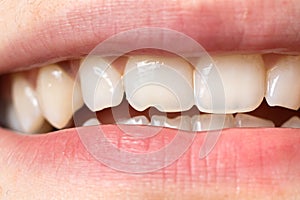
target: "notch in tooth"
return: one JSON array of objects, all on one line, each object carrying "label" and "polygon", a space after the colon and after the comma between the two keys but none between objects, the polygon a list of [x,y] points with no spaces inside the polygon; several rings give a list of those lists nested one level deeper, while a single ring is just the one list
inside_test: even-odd
[{"label": "notch in tooth", "polygon": [[228,55],[224,56],[212,56],[216,67],[212,67],[211,63],[200,59],[195,67],[194,76],[194,84],[195,104],[201,112],[224,114],[225,113],[248,112],[253,110],[259,106],[263,99],[265,91],[265,70],[263,61],[261,55]]},{"label": "notch in tooth", "polygon": [[151,125],[154,126],[158,126],[171,128],[178,129],[182,130],[191,131],[191,120],[189,116],[179,116],[175,118],[168,118],[165,116],[153,115],[151,118]]},{"label": "notch in tooth", "polygon": [[121,74],[106,61],[103,58],[95,56],[88,56],[82,63],[79,72],[80,78],[83,97],[85,103],[90,110],[94,112],[101,110],[105,108],[116,106],[120,104],[123,98],[124,92],[123,86],[121,78]]},{"label": "notch in tooth", "polygon": [[195,131],[202,131],[217,130],[234,127],[234,120],[233,115],[229,114],[226,115],[222,114],[203,114],[201,115],[195,115],[191,118],[192,130]]},{"label": "notch in tooth", "polygon": [[74,112],[82,106],[83,104],[79,85],[75,83],[75,82],[62,68],[57,65],[49,65],[40,69],[39,70],[37,80],[37,89],[36,89],[41,109],[44,116],[53,126],[59,129],[66,126],[70,120]]},{"label": "notch in tooth", "polygon": [[15,107],[17,118],[18,116],[18,120],[20,123],[21,129],[20,131],[27,133],[36,133],[40,131],[39,129],[42,127],[45,122],[45,120],[41,112],[39,104],[36,93],[32,87],[26,79],[20,74],[18,74],[13,77],[12,88],[12,94],[13,106]]},{"label": "notch in tooth", "polygon": [[257,117],[246,114],[240,114],[240,113],[235,116],[235,126],[238,127],[275,127],[275,125],[272,121],[265,119],[264,119]]},{"label": "notch in tooth", "polygon": [[283,123],[281,127],[290,128],[300,128],[300,118],[296,116],[291,117],[290,119]]},{"label": "notch in tooth", "polygon": [[123,77],[125,88],[126,97],[131,106],[137,110],[142,111],[151,106],[155,107],[162,112],[176,112],[188,110],[193,106],[193,89],[192,78],[193,69],[186,61],[178,57],[143,56],[136,56],[129,58],[125,69],[125,73]]},{"label": "notch in tooth", "polygon": [[299,79],[300,73],[300,56],[280,56],[277,61],[270,64],[267,74],[267,82],[266,99],[267,103],[271,106],[278,106],[285,107],[290,109],[297,110],[300,108],[300,77]]}]

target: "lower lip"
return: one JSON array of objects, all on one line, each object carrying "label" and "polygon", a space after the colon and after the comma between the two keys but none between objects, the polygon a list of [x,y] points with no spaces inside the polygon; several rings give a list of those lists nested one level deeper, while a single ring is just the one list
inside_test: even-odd
[{"label": "lower lip", "polygon": [[[88,131],[90,127],[82,127],[77,129],[73,128],[42,135],[27,136],[17,134],[4,129],[0,129],[0,162],[1,166],[8,166],[26,172],[42,173],[49,177],[63,178],[67,179],[75,177],[79,179],[105,183],[111,183],[115,182],[127,184],[132,181],[137,182],[144,180],[169,182],[170,185],[177,184],[206,187],[216,184],[234,188],[238,185],[243,186],[251,184],[258,186],[263,186],[270,191],[275,187],[288,186],[294,181],[299,182],[300,176],[300,129],[264,128],[251,128],[225,129],[211,153],[203,159],[199,159],[199,151],[205,137],[206,133],[202,132],[197,133],[191,146],[177,161],[162,169],[140,175],[116,171],[98,161],[90,154],[82,143],[78,134],[78,130]],[[107,137],[120,148],[144,153],[161,149],[177,134],[177,130],[165,128],[161,128],[158,134],[145,142],[140,142],[127,140],[120,128],[115,125],[99,125]],[[149,131],[158,127],[128,126],[127,130]]]}]

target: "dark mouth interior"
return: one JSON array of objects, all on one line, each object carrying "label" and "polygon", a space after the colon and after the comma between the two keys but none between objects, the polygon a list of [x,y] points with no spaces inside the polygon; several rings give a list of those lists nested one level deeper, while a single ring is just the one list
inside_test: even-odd
[{"label": "dark mouth interior", "polygon": [[[202,114],[206,114],[200,111],[194,105],[190,110],[182,112],[165,113],[160,111],[153,107],[151,107],[141,112],[136,110],[128,104],[127,99],[126,101],[125,97],[120,105],[112,108],[107,108],[103,110],[97,112],[91,116],[88,108],[84,106],[84,107],[77,111],[74,115],[76,119],[76,124],[82,123],[90,117],[97,117],[97,118],[101,124],[116,124],[117,119],[127,118],[131,118],[136,116],[140,116],[142,115],[148,118],[149,122],[151,120],[151,116],[156,115],[166,116],[169,118],[174,118],[179,116],[184,115],[192,117],[193,115]],[[272,107],[267,104],[266,100],[264,100],[259,107],[253,111],[244,114],[249,114],[254,116],[273,121],[276,127],[280,127],[285,121],[294,116],[300,117],[300,109],[297,111],[281,107],[276,106]],[[85,114],[88,112],[90,114]]]}]

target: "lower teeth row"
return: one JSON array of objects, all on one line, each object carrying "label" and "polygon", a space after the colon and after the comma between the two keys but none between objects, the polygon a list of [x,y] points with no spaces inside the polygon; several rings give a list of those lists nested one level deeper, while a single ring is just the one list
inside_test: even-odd
[{"label": "lower teeth row", "polygon": [[[105,72],[105,61],[101,58],[88,58],[79,71],[80,85],[76,83],[75,90],[76,94],[72,94],[76,80],[59,65],[50,65],[36,70],[14,74],[11,88],[7,88],[8,84],[4,75],[1,86],[5,92],[9,91],[9,97],[2,97],[2,102],[1,116],[5,116],[0,121],[7,127],[27,133],[46,132],[55,128],[59,129],[70,126],[70,121],[74,112],[83,106],[83,102],[91,111],[97,111],[120,104],[123,98],[124,92],[128,101],[136,110],[141,111],[151,106],[165,112],[175,112],[188,110],[195,104],[200,111],[214,114],[208,114],[192,117],[184,116],[172,119],[164,117],[154,116],[143,124],[148,124],[196,131],[228,127],[274,127],[273,122],[255,118],[248,115],[237,114],[236,116],[226,115],[225,126],[218,124],[210,126],[206,122],[212,117],[218,119],[217,113],[232,113],[247,112],[255,109],[261,102],[264,96],[270,106],[278,105],[292,109],[297,110],[300,104],[300,82],[298,78],[299,74],[300,56],[294,56],[270,56],[265,56],[263,60],[261,55],[230,55],[226,56],[217,56],[213,58],[217,64],[220,75],[224,83],[224,90],[225,96],[220,101],[226,101],[225,110],[213,110],[210,105],[212,97],[209,90],[213,91],[215,85],[209,85],[213,88],[207,88],[204,82],[209,80],[202,77],[212,69],[200,60],[201,74],[196,74],[189,63],[180,58],[164,58],[156,56],[139,56],[133,57],[128,60],[124,70],[119,70],[117,66],[112,66]],[[294,127],[299,127],[299,118],[295,117],[285,126]],[[28,79],[30,75],[38,72],[31,84]],[[279,62],[271,64],[270,58]],[[171,78],[169,80],[167,75],[175,73]],[[184,128],[179,122],[184,122]],[[267,76],[267,85],[264,84]],[[156,82],[160,84],[147,84]],[[163,82],[165,87],[160,87]],[[179,80],[184,79],[186,83]],[[134,122],[134,119],[127,119]],[[129,123],[125,121],[120,123]]]}]

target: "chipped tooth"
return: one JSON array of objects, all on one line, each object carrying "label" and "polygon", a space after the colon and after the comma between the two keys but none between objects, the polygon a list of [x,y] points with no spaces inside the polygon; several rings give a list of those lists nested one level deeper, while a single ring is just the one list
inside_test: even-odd
[{"label": "chipped tooth", "polygon": [[252,111],[259,106],[263,99],[265,91],[265,70],[263,61],[261,55],[228,55],[226,56],[212,56],[216,67],[214,67],[208,60],[200,60],[195,67],[194,74],[194,85],[195,103],[199,110],[203,112],[222,114],[227,113],[231,113]]},{"label": "chipped tooth", "polygon": [[229,114],[226,115],[222,114],[203,114],[201,115],[194,115],[191,120],[192,128],[193,131],[202,131],[217,130],[234,127],[234,120],[233,115]]},{"label": "chipped tooth", "polygon": [[91,118],[87,120],[83,123],[82,127],[83,126],[93,126],[101,124],[100,123],[98,119],[96,118]]},{"label": "chipped tooth", "polygon": [[21,127],[20,126],[22,132],[29,133],[36,133],[40,131],[40,129],[45,122],[45,120],[41,112],[39,104],[36,93],[32,87],[26,79],[20,74],[18,74],[13,77],[12,88],[12,95],[13,105],[15,108],[17,117]]},{"label": "chipped tooth", "polygon": [[178,129],[182,130],[191,131],[191,120],[189,116],[179,116],[175,118],[168,118],[165,116],[153,115],[151,118],[151,125],[154,126],[158,126],[171,128]]},{"label": "chipped tooth", "polygon": [[272,121],[265,119],[253,116],[246,114],[242,114],[238,113],[235,117],[235,127],[275,127],[275,125]]},{"label": "chipped tooth", "polygon": [[280,106],[295,110],[298,110],[300,107],[300,77],[299,79],[300,73],[300,56],[281,56],[276,62],[271,64],[268,68],[267,75],[267,82],[266,99],[267,103],[271,106]]},{"label": "chipped tooth", "polygon": [[193,88],[192,79],[193,69],[186,61],[178,57],[176,58],[153,56],[135,56],[128,59],[123,78],[125,87],[126,97],[131,106],[137,110],[142,111],[151,106],[155,107],[162,112],[174,112],[189,110],[194,104],[193,97]]},{"label": "chipped tooth", "polygon": [[81,94],[79,85],[74,83],[76,82],[61,68],[57,65],[50,65],[41,68],[38,73],[37,80],[37,89],[36,89],[41,109],[44,116],[50,123],[50,124],[59,129],[65,127],[69,122],[74,112],[82,106],[83,102],[81,98]]},{"label": "chipped tooth", "polygon": [[125,119],[119,119],[117,122],[117,124],[121,124],[134,125],[148,125],[150,123],[146,116],[140,115],[142,116],[136,116],[131,118]]},{"label": "chipped tooth", "polygon": [[290,128],[300,128],[300,118],[296,116],[291,117],[290,119],[283,123],[281,127]]},{"label": "chipped tooth", "polygon": [[105,108],[116,106],[120,104],[123,98],[124,92],[123,86],[120,73],[107,62],[103,58],[95,56],[88,56],[82,63],[79,72],[83,97],[85,103],[90,110],[95,112],[101,110]]}]

